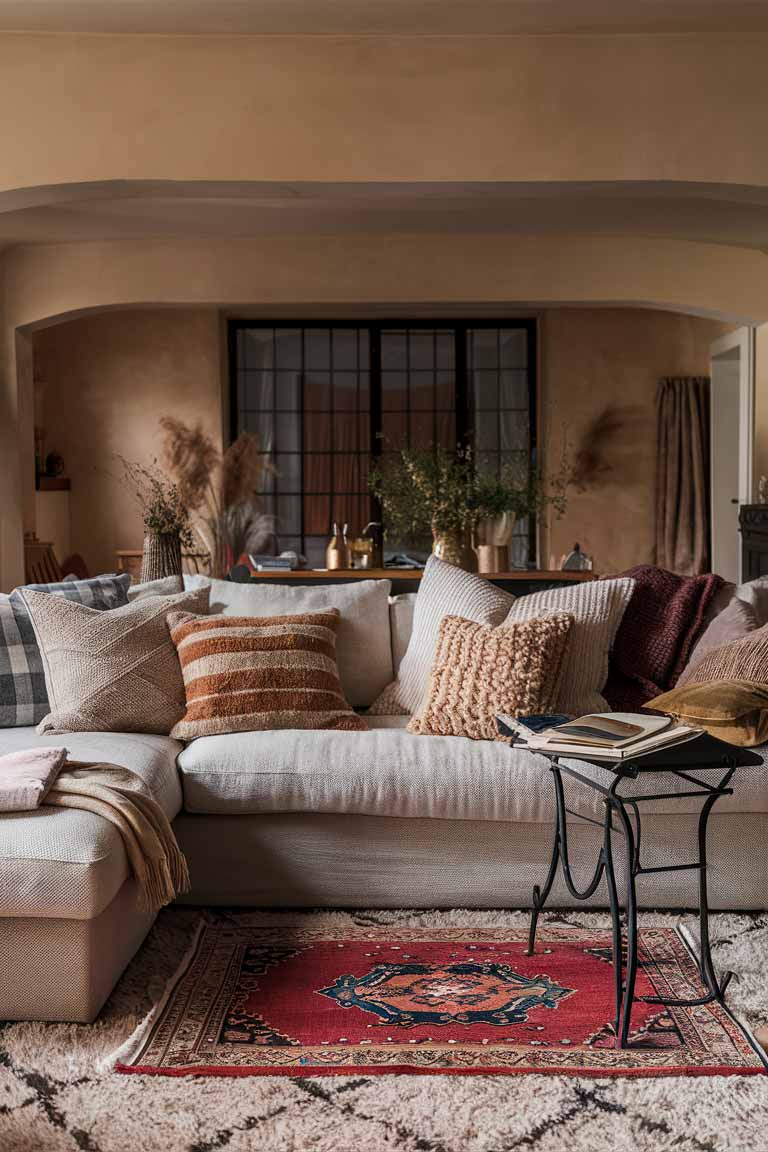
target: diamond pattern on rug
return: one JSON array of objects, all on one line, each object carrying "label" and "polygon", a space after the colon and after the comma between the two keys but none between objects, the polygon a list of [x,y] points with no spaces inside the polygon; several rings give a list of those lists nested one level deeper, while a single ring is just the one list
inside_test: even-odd
[{"label": "diamond pattern on rug", "polygon": [[[235,918],[204,926],[189,964],[179,975],[166,1004],[118,1071],[174,1075],[287,1075],[413,1073],[475,1074],[539,1072],[591,1076],[765,1073],[765,1064],[743,1029],[722,1005],[665,1008],[639,1002],[634,1005],[629,1049],[617,1050],[613,1033],[614,986],[607,931],[548,923],[533,957],[526,956],[527,932],[515,928],[406,928],[347,925],[339,931],[295,925],[259,925],[250,917],[240,925]],[[704,993],[695,960],[674,929],[650,927],[641,934],[637,995],[694,998]]]}]

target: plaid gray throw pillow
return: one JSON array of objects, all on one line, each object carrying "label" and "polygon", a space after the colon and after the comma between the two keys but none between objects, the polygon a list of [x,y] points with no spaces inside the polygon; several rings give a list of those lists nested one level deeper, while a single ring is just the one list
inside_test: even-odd
[{"label": "plaid gray throw pillow", "polygon": [[[17,588],[9,595],[0,594],[0,728],[37,725],[49,711],[43,665],[29,614]],[[73,580],[49,584],[31,584],[24,587],[69,599],[101,611],[112,609],[128,603],[127,592],[131,577],[125,573],[97,577],[86,580]]]}]

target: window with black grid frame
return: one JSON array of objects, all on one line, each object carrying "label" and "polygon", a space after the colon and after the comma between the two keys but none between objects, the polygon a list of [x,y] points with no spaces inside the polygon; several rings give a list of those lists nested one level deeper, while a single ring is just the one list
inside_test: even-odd
[{"label": "window with black grid frame", "polygon": [[[326,543],[333,524],[348,524],[353,535],[379,514],[368,492],[367,477],[370,456],[396,452],[400,447],[429,448],[439,445],[450,450],[458,443],[474,443],[479,468],[498,474],[511,463],[522,473],[535,456],[535,327],[533,321],[459,323],[454,320],[332,324],[264,323],[233,320],[230,333],[233,435],[244,429],[258,433],[276,473],[266,476],[262,496],[266,510],[276,517],[276,548],[305,554],[310,567],[323,567]],[[534,526],[527,519],[516,524],[511,553],[512,564],[522,567],[535,559]]]}]

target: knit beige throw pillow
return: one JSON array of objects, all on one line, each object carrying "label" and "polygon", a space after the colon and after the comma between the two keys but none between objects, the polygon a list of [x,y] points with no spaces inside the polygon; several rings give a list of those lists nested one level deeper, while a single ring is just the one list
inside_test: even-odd
[{"label": "knit beige throw pillow", "polygon": [[367,723],[352,710],[341,687],[336,658],[336,642],[341,616],[337,608],[325,612],[257,618],[240,616],[199,617],[177,612],[168,617],[172,637],[178,651],[186,692],[187,710],[170,735],[183,740],[221,733],[286,729],[367,730]]},{"label": "knit beige throw pillow", "polygon": [[543,619],[536,619],[494,628],[457,617],[448,616],[441,622],[425,708],[411,719],[407,730],[421,734],[465,736],[471,739],[500,739],[494,718],[497,714],[526,715],[550,712],[555,697],[573,617],[567,614],[556,614]]},{"label": "knit beige throw pillow", "polygon": [[172,596],[147,597],[103,613],[70,600],[27,590],[21,592],[30,614],[43,661],[50,712],[41,722],[37,732],[114,731],[167,734],[184,713],[184,687],[178,659],[165,619],[172,610],[207,611],[210,590],[205,588]]}]

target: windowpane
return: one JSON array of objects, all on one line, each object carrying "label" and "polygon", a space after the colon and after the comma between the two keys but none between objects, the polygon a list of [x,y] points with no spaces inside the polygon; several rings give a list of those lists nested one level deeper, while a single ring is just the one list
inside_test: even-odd
[{"label": "windowpane", "polygon": [[527,332],[523,329],[501,330],[499,339],[500,349],[500,365],[504,368],[525,369],[527,365]]},{"label": "windowpane", "polygon": [[329,411],[331,406],[331,376],[329,372],[312,371],[304,374],[304,383],[303,388],[304,398],[303,405],[305,411]]},{"label": "windowpane", "polygon": [[277,525],[278,533],[301,534],[301,497],[297,495],[288,495],[282,496],[278,494],[277,499]]},{"label": "windowpane", "polygon": [[436,413],[437,429],[437,442],[439,446],[449,451],[455,449],[456,445],[456,420],[454,412],[441,411]]},{"label": "windowpane", "polygon": [[476,370],[494,369],[498,367],[498,330],[493,328],[485,329],[478,328],[470,331],[468,339],[470,358],[470,366]]},{"label": "windowpane", "polygon": [[330,451],[332,446],[331,441],[331,415],[327,413],[316,413],[305,413],[304,424],[304,434],[303,439],[305,452],[324,451]]},{"label": "windowpane", "polygon": [[301,455],[277,454],[275,462],[278,475],[274,478],[278,489],[281,493],[301,493]]},{"label": "windowpane", "polygon": [[333,458],[333,490],[336,492],[349,493],[358,491],[360,487],[358,457],[354,454],[336,454]]},{"label": "windowpane", "polygon": [[473,387],[475,408],[496,411],[499,406],[499,379],[497,371],[476,371],[473,375]]},{"label": "windowpane", "polygon": [[275,333],[275,364],[278,369],[293,369],[297,370],[302,368],[302,335],[301,330],[277,329]]},{"label": "windowpane", "polygon": [[357,410],[358,380],[357,372],[333,372],[333,406],[335,410],[344,410],[353,411]]},{"label": "windowpane", "polygon": [[275,377],[275,398],[274,405],[277,410],[296,412],[300,410],[301,384],[301,377],[299,373],[292,371],[290,372],[276,372]]},{"label": "windowpane", "polygon": [[500,438],[500,448],[505,451],[518,450],[527,450],[529,443],[529,426],[527,413],[521,412],[501,412],[499,416],[501,433]]},{"label": "windowpane", "polygon": [[501,371],[500,376],[500,407],[504,409],[528,409],[529,399],[529,391],[528,374],[524,369],[514,371]]},{"label": "windowpane", "polygon": [[358,346],[356,330],[334,329],[332,345],[333,349],[333,371],[344,370],[355,370],[358,366]]},{"label": "windowpane", "polygon": [[357,450],[357,428],[358,422],[355,414],[347,412],[336,412],[333,417],[334,439],[333,447],[335,451],[349,452]]},{"label": "windowpane", "polygon": [[305,353],[305,370],[330,370],[330,331],[326,329],[306,329],[305,334],[304,345]]},{"label": "windowpane", "polygon": [[382,406],[384,410],[405,410],[408,406],[408,378],[406,372],[382,371]]},{"label": "windowpane", "polygon": [[275,446],[277,452],[301,452],[300,423],[293,412],[285,413],[276,413],[275,419],[276,425],[276,442]]},{"label": "windowpane", "polygon": [[434,394],[434,374],[430,371],[411,372],[410,381],[411,385],[410,398],[411,408],[415,409],[432,411],[435,407]]},{"label": "windowpane", "polygon": [[410,440],[412,448],[427,449],[434,446],[434,421],[433,412],[411,412],[410,423]]},{"label": "windowpane", "polygon": [[331,524],[331,496],[327,494],[311,494],[304,497],[304,527],[305,533],[314,534],[322,534],[327,539]]},{"label": "windowpane", "polygon": [[435,338],[433,332],[416,330],[410,332],[409,347],[409,367],[413,370],[434,368],[434,342]]},{"label": "windowpane", "polygon": [[243,338],[242,345],[242,352],[244,359],[244,366],[247,371],[254,371],[272,368],[274,364],[273,346],[274,334],[273,329],[250,329],[240,334]]},{"label": "windowpane", "polygon": [[271,372],[249,372],[241,374],[241,385],[239,397],[241,407],[246,410],[255,411],[272,408],[274,401],[274,378]]},{"label": "windowpane", "polygon": [[407,352],[407,342],[406,333],[402,331],[382,331],[381,336],[381,361],[382,371],[399,370],[404,370],[408,367]]},{"label": "windowpane", "polygon": [[478,451],[499,449],[499,416],[497,411],[480,411],[475,414],[475,444]]},{"label": "windowpane", "polygon": [[304,454],[304,484],[306,492],[328,492],[331,488],[331,456],[327,454]]},{"label": "windowpane", "polygon": [[261,447],[266,451],[271,453],[274,449],[274,416],[269,412],[248,411],[244,413],[241,419],[241,429],[259,436]]},{"label": "windowpane", "polygon": [[383,412],[382,417],[382,431],[385,450],[398,450],[407,445],[407,437],[408,421],[406,412]]}]

